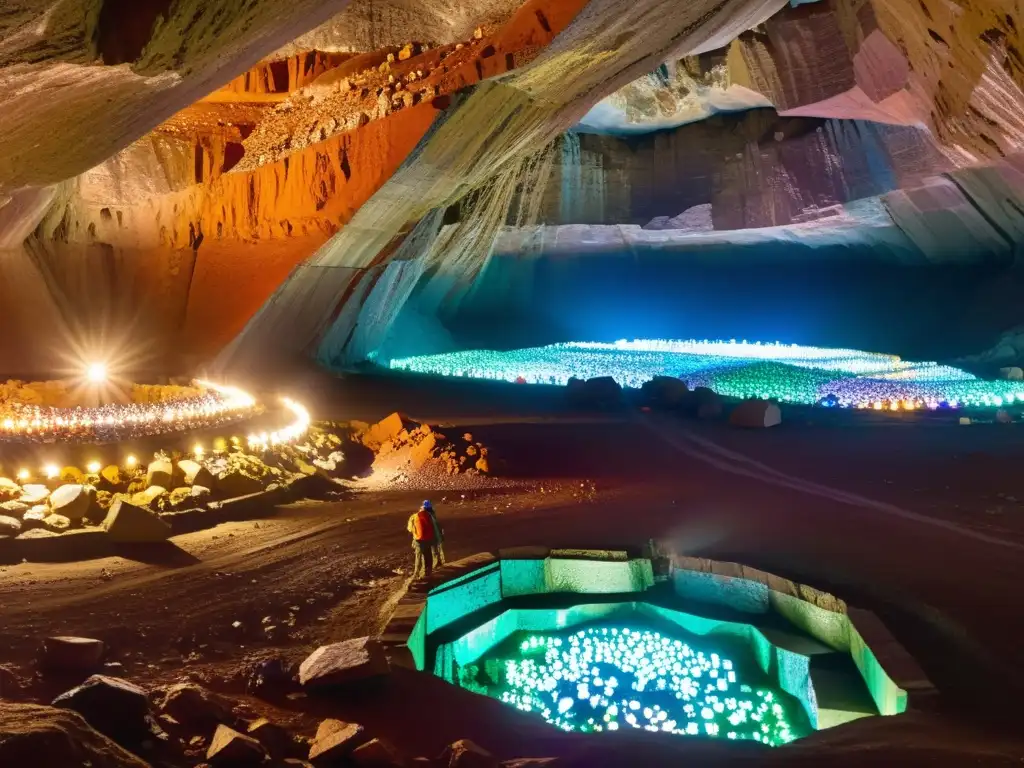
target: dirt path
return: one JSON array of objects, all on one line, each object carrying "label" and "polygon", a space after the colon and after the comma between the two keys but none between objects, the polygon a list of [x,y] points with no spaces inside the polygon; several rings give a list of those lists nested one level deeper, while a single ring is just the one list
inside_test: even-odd
[{"label": "dirt path", "polygon": [[[930,523],[942,493],[911,493],[900,477],[917,483],[940,442],[961,439],[955,431],[938,430],[893,442],[885,430],[859,430],[855,442],[841,444],[844,476],[837,476],[831,433],[795,429],[768,435],[665,423],[652,430],[628,417],[601,420],[517,419],[490,413],[476,421],[459,412],[452,417],[509,460],[510,482],[478,490],[431,491],[446,527],[450,558],[516,545],[614,546],[665,537],[690,554],[739,561],[835,592],[852,603],[876,610],[948,696],[957,718],[992,721],[1024,715],[1018,646],[1024,630],[1024,605],[1012,595],[1024,576],[1024,556],[990,536],[965,536],[962,527]],[[376,632],[410,565],[405,519],[423,497],[420,490],[363,493],[328,503],[295,505],[268,512],[266,518],[176,537],[176,550],[144,562],[115,558],[70,564],[24,564],[0,569],[0,661],[27,665],[40,638],[61,632],[102,637],[130,679],[153,682],[196,670],[227,680],[254,657],[273,653],[296,659],[320,642]],[[957,501],[972,514],[981,514],[989,500],[961,491]],[[891,484],[867,483],[881,461],[895,481]],[[945,467],[945,485],[968,488],[952,463]],[[910,513],[895,517],[890,505]]]}]

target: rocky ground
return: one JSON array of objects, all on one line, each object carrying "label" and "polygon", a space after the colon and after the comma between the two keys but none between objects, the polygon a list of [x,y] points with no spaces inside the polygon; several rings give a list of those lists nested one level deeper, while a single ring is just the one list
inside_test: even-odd
[{"label": "rocky ground", "polygon": [[[461,383],[426,386],[362,379],[308,382],[303,397],[328,418],[377,420],[400,401],[413,417],[439,426],[455,446],[484,445],[507,462],[500,477],[430,474],[425,492],[414,470],[397,482],[359,481],[327,501],[295,503],[266,511],[259,519],[177,536],[160,552],[66,564],[24,563],[0,569],[0,661],[0,697],[29,705],[47,705],[86,675],[42,673],[39,645],[53,634],[102,639],[105,649],[98,671],[142,688],[124,695],[167,736],[122,742],[153,765],[196,765],[206,761],[212,744],[236,741],[242,759],[263,759],[261,749],[216,727],[261,734],[267,745],[284,729],[293,755],[308,759],[311,747],[338,737],[347,722],[363,725],[348,747],[373,738],[384,740],[406,759],[425,754],[436,765],[493,765],[473,750],[443,751],[467,737],[500,759],[562,755],[561,765],[595,765],[587,744],[419,674],[397,669],[366,689],[324,695],[284,681],[317,646],[373,634],[383,625],[412,565],[404,520],[428,492],[444,521],[450,558],[511,545],[613,545],[666,537],[686,552],[745,563],[832,591],[879,614],[942,691],[923,713],[841,729],[771,753],[771,760],[863,764],[866,748],[876,764],[1018,764],[1024,749],[1017,736],[1024,680],[1014,660],[1024,617],[1019,601],[999,599],[1022,575],[1024,481],[1014,469],[1024,457],[1016,425],[924,425],[898,419],[870,427],[791,420],[769,431],[747,431],[633,411],[589,415],[566,412],[562,393]],[[67,713],[2,705],[0,709],[0,761],[40,733],[61,734],[96,766],[138,764]],[[199,723],[180,723],[167,708],[168,685],[197,684],[212,693],[179,693],[203,700],[224,695],[227,709]],[[625,735],[600,747],[605,764],[676,761],[678,744],[638,742]],[[711,744],[705,762],[769,761],[765,753],[721,752]],[[314,765],[343,764],[318,752]]]}]

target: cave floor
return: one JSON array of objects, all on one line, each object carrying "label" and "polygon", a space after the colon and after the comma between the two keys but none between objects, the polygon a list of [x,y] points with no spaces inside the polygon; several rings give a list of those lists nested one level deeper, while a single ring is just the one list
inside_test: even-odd
[{"label": "cave floor", "polygon": [[[319,417],[376,419],[398,408],[414,418],[471,433],[505,463],[502,479],[364,490],[334,500],[268,509],[265,518],[175,537],[176,549],[145,562],[118,557],[70,564],[25,563],[0,569],[0,662],[27,679],[39,639],[58,633],[104,638],[120,675],[147,686],[190,677],[221,691],[241,693],[246,669],[265,656],[300,659],[318,644],[379,631],[412,564],[404,521],[426,494],[433,500],[445,525],[449,559],[513,545],[613,546],[665,537],[690,554],[740,562],[833,592],[852,604],[874,610],[919,661],[942,694],[925,705],[923,739],[954,740],[1005,756],[1024,757],[1019,731],[1024,683],[1018,648],[1024,629],[1024,603],[1017,592],[1024,574],[1024,451],[1018,426],[958,426],[891,421],[871,427],[813,424],[802,417],[768,432],[750,432],[631,411],[597,416],[565,414],[557,390],[371,378],[328,379],[321,376],[289,384]],[[388,716],[392,705],[366,703],[350,716],[418,754],[434,754],[455,738],[472,737],[502,757],[523,755],[524,726],[536,738],[532,724],[497,729],[454,714],[420,732]],[[308,733],[316,728],[315,714],[298,707],[270,712],[276,719]],[[434,690],[402,672],[393,681],[411,701]],[[63,687],[38,681],[24,689],[24,700],[45,701]],[[893,721],[877,740],[902,739]]]}]

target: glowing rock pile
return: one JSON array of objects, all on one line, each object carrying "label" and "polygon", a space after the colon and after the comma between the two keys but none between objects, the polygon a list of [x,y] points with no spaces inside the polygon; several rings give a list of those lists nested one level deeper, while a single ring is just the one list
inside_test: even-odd
[{"label": "glowing rock pile", "polygon": [[566,731],[596,732],[633,728],[654,732],[756,741],[773,746],[786,743],[802,736],[787,710],[800,708],[784,694],[742,683],[732,660],[694,649],[685,643],[654,631],[612,627],[590,627],[566,636],[531,635],[519,645],[519,657],[499,661],[501,680],[489,694],[523,711],[539,713],[546,721]]},{"label": "glowing rock pile", "polygon": [[931,362],[906,362],[896,356],[857,351],[760,342],[639,340],[610,343],[576,342],[512,351],[468,351],[392,360],[391,369],[438,375],[515,382],[565,385],[571,377],[586,379],[610,375],[621,385],[636,388],[656,376],[680,377],[692,387],[705,386],[725,396],[744,398],[754,397],[792,403],[815,404],[825,400],[837,406],[894,410],[948,407],[1001,407],[1024,401],[1024,383],[982,380],[963,370]]},{"label": "glowing rock pile", "polygon": [[[116,442],[154,435],[204,429],[253,416],[257,407],[256,400],[239,388],[198,380],[195,385],[203,392],[199,395],[153,403],[112,404],[93,408],[59,408],[14,402],[6,404],[0,415],[0,440],[30,442]],[[306,412],[304,425],[310,423]]]}]

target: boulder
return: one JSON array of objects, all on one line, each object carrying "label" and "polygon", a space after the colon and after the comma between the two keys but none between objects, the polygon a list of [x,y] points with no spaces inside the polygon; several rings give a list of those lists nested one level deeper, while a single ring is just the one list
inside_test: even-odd
[{"label": "boulder", "polygon": [[98,667],[102,659],[105,649],[103,641],[97,639],[72,636],[57,636],[44,639],[40,661],[40,665],[44,670],[56,672],[80,672],[89,673]]},{"label": "boulder", "polygon": [[166,500],[167,504],[174,509],[193,502],[192,489],[187,486],[182,486],[171,491]]},{"label": "boulder", "polygon": [[125,501],[119,498],[112,504],[102,525],[111,540],[118,543],[150,543],[164,541],[171,535],[171,527],[154,512],[150,510]]},{"label": "boulder", "polygon": [[17,536],[22,531],[22,523],[19,519],[5,515],[0,515],[0,536]]},{"label": "boulder", "polygon": [[396,411],[365,430],[360,436],[360,442],[367,447],[375,451],[379,449],[384,442],[395,439],[404,431],[411,431],[421,426]]},{"label": "boulder", "polygon": [[91,487],[78,484],[66,484],[60,486],[50,494],[49,501],[52,511],[73,520],[80,520],[88,515],[93,505],[94,493]]},{"label": "boulder", "polygon": [[574,378],[569,379],[566,389],[566,393],[571,406],[583,408],[610,408],[621,404],[623,394],[622,387],[611,377],[598,377],[584,381]]},{"label": "boulder", "polygon": [[328,718],[320,724],[309,751],[309,760],[330,763],[338,760],[350,754],[354,749],[365,741],[364,729],[361,725]]},{"label": "boulder", "polygon": [[683,407],[690,391],[686,383],[680,379],[673,377],[657,376],[641,386],[641,396],[644,404],[656,409],[669,410]]},{"label": "boulder", "polygon": [[38,505],[25,512],[22,517],[22,525],[23,529],[30,529],[43,528],[47,517],[52,513],[47,505]]},{"label": "boulder", "polygon": [[149,734],[149,701],[145,690],[123,679],[94,674],[79,686],[60,695],[52,701],[52,706],[78,712],[91,726],[120,744],[133,743]]},{"label": "boulder", "polygon": [[271,756],[275,759],[281,759],[289,756],[296,750],[296,742],[285,728],[272,722],[266,718],[259,718],[247,725],[246,734],[260,742]]},{"label": "boulder", "polygon": [[248,768],[248,766],[258,766],[265,762],[267,758],[266,750],[256,739],[242,734],[224,725],[218,725],[206,754],[206,760],[213,766],[225,766],[235,768]]},{"label": "boulder", "polygon": [[721,397],[712,390],[706,387],[697,387],[693,392],[692,401],[694,408],[695,415],[700,419],[711,420],[719,418],[722,414],[724,409]]},{"label": "boulder", "polygon": [[148,768],[150,764],[135,756],[92,728],[76,713],[65,709],[25,704],[0,703],[0,766],[12,768],[69,768],[83,766],[94,768]]},{"label": "boulder", "polygon": [[0,501],[16,499],[22,495],[22,489],[19,484],[5,477],[0,477]]},{"label": "boulder", "polygon": [[349,758],[350,762],[361,768],[392,768],[403,765],[405,761],[402,755],[395,747],[385,740],[374,738],[358,747],[352,752]]},{"label": "boulder", "polygon": [[13,500],[0,503],[0,514],[6,514],[11,516],[20,517],[32,507],[21,500],[15,501]]},{"label": "boulder", "polygon": [[22,487],[22,494],[19,499],[19,501],[30,506],[30,507],[44,503],[50,495],[50,491],[47,486],[39,484],[28,484]]},{"label": "boulder", "polygon": [[159,486],[164,489],[169,489],[174,487],[173,483],[174,475],[174,467],[172,463],[169,459],[161,458],[153,461],[148,465],[146,477],[146,483],[147,487]]},{"label": "boulder", "polygon": [[130,502],[137,506],[151,506],[156,505],[158,501],[167,495],[167,491],[164,487],[158,486],[152,486],[144,490],[130,496]]},{"label": "boulder", "polygon": [[463,739],[453,743],[446,748],[437,761],[439,763],[447,768],[497,768],[500,764],[498,760],[484,749],[468,739]]},{"label": "boulder", "polygon": [[230,469],[217,477],[216,486],[221,493],[230,498],[245,496],[263,491],[262,481],[251,474],[240,469]]},{"label": "boulder", "polygon": [[363,637],[323,646],[319,648],[303,661],[299,669],[299,683],[305,687],[320,688],[340,686],[359,681],[388,674],[390,669],[383,647],[375,640]]},{"label": "boulder", "polygon": [[737,405],[732,411],[729,418],[729,423],[733,426],[748,428],[766,428],[775,426],[780,424],[782,420],[780,408],[777,404],[758,399],[748,399]]},{"label": "boulder", "polygon": [[65,484],[76,484],[80,485],[84,483],[85,477],[81,470],[73,466],[67,466],[60,470],[59,477],[61,482]]},{"label": "boulder", "polygon": [[61,533],[68,530],[71,526],[71,519],[61,514],[51,513],[44,520],[44,528],[55,533]]},{"label": "boulder", "polygon": [[1008,367],[1000,368],[1000,376],[1004,379],[1014,381],[1019,381],[1024,379],[1024,370],[1020,367],[1012,366]]},{"label": "boulder", "polygon": [[194,501],[204,499],[210,496],[212,492],[210,488],[199,485],[193,485],[191,489],[191,496]]},{"label": "boulder", "polygon": [[102,488],[109,490],[119,490],[127,485],[128,480],[121,471],[120,467],[116,465],[109,465],[100,470],[100,484]]},{"label": "boulder", "polygon": [[238,719],[232,711],[230,702],[215,694],[197,685],[186,683],[179,683],[167,687],[156,692],[153,699],[157,711],[162,715],[168,716],[189,730],[204,736],[210,736],[219,725],[237,725]]},{"label": "boulder", "polygon": [[197,485],[212,489],[215,479],[212,473],[205,467],[201,464],[193,460],[182,460],[178,462],[178,467],[183,475],[185,483],[190,486]]}]

